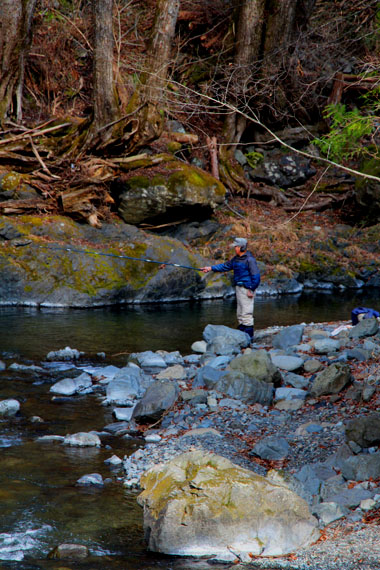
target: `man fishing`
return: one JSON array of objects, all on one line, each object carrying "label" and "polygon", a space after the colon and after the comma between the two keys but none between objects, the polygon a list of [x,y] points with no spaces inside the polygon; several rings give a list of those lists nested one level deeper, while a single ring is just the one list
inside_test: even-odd
[{"label": "man fishing", "polygon": [[222,272],[233,271],[233,281],[235,286],[237,303],[237,319],[239,324],[237,328],[242,331],[247,333],[253,340],[254,330],[254,316],[253,318],[255,292],[260,282],[260,273],[255,259],[251,252],[247,251],[247,240],[244,238],[235,238],[232,245],[235,249],[236,255],[230,260],[225,263],[202,267],[201,270],[205,274],[211,271],[216,272]]}]

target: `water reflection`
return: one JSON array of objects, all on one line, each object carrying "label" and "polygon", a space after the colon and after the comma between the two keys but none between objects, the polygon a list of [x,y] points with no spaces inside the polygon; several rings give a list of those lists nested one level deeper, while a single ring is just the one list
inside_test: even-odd
[{"label": "water reflection", "polygon": [[[209,323],[236,327],[234,299],[187,303],[161,304],[90,309],[46,309],[7,307],[0,307],[0,350],[18,352],[28,358],[42,358],[47,352],[69,346],[93,355],[99,352],[105,352],[108,357],[115,354],[152,349],[180,350],[184,354],[190,350],[191,343],[201,338],[204,327]],[[255,319],[256,329],[277,325],[286,325],[304,322],[315,322],[339,320],[348,320],[352,309],[356,306],[366,306],[380,309],[380,295],[375,289],[363,292],[318,293],[312,294],[290,295],[277,298],[256,298]]]}]

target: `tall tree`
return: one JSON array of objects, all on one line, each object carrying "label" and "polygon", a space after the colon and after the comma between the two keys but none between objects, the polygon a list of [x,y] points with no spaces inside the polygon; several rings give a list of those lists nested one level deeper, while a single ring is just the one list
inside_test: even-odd
[{"label": "tall tree", "polygon": [[5,118],[10,115],[16,115],[19,121],[22,117],[22,97],[25,63],[25,57],[30,46],[32,34],[31,32],[33,15],[36,3],[36,0],[1,0],[0,5],[0,124],[2,124]]},{"label": "tall tree", "polygon": [[119,114],[118,102],[113,79],[113,51],[114,47],[113,34],[113,0],[94,0],[93,5],[94,41],[93,70],[93,95],[94,111],[93,126],[95,131],[99,133],[99,129],[111,123],[117,119]]}]

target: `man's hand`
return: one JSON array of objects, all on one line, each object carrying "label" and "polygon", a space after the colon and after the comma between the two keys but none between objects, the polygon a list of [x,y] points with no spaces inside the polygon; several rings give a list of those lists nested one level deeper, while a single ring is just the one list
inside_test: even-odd
[{"label": "man's hand", "polygon": [[247,289],[247,297],[250,298],[254,297],[254,293],[251,291],[253,290]]},{"label": "man's hand", "polygon": [[204,267],[200,268],[200,269],[203,273],[207,273],[211,271],[212,270],[211,266],[208,266]]}]

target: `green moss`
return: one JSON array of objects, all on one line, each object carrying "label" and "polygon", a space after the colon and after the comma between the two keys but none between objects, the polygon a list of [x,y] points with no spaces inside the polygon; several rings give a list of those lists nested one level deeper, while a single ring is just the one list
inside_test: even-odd
[{"label": "green moss", "polygon": [[14,191],[19,188],[22,182],[22,175],[19,173],[13,171],[9,173],[4,175],[1,182],[2,189],[5,191]]},{"label": "green moss", "polygon": [[182,145],[180,142],[174,141],[170,141],[167,146],[168,153],[169,152],[173,154],[177,152],[182,149]]}]

